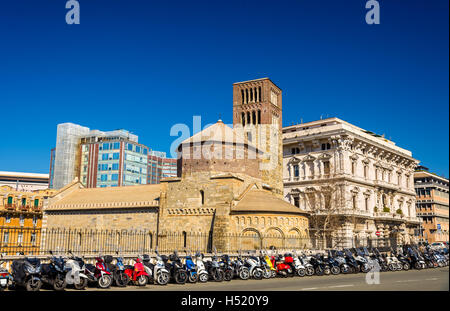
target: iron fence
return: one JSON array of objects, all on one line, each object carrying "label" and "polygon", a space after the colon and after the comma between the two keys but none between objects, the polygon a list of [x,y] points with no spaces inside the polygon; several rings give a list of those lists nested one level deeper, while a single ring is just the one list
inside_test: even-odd
[{"label": "iron fence", "polygon": [[248,232],[241,234],[233,234],[215,235],[211,232],[158,232],[143,230],[106,230],[84,229],[68,229],[60,228],[43,230],[34,228],[0,227],[0,253],[7,255],[16,255],[22,252],[27,255],[47,255],[51,251],[58,253],[64,253],[72,251],[82,255],[111,254],[118,252],[125,254],[133,254],[154,253],[157,248],[160,253],[170,253],[174,250],[209,253],[215,251],[233,253],[251,251],[262,249],[293,250],[322,250],[332,248],[338,249],[364,246],[385,249],[397,247],[396,240],[379,238],[373,239],[322,239],[303,237],[296,235],[266,235],[255,232]]}]

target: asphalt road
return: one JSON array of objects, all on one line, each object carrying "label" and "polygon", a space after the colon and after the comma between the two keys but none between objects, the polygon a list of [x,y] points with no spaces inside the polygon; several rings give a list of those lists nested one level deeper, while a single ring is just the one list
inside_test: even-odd
[{"label": "asphalt road", "polygon": [[[278,278],[263,280],[249,280],[245,281],[237,279],[227,282],[213,282],[181,285],[173,284],[169,284],[165,286],[152,285],[148,285],[144,287],[130,286],[124,288],[112,287],[108,290],[121,291],[128,290],[143,291],[147,290],[152,291],[255,291],[381,291],[449,291],[449,267],[440,268],[421,270],[415,270],[391,272],[383,272],[379,274],[379,284],[368,284],[365,278],[369,278],[373,275],[359,273],[359,274],[302,277],[282,278]],[[88,287],[86,291],[95,290],[104,290],[92,287]],[[373,283],[377,279],[372,279]]]}]

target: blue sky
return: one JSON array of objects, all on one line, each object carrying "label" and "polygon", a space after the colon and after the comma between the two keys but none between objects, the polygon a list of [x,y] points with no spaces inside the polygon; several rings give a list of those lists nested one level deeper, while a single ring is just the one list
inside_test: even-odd
[{"label": "blue sky", "polygon": [[81,25],[66,25],[65,20],[65,0],[2,1],[0,8],[0,124],[4,139],[0,145],[0,170],[48,173],[50,152],[56,141],[56,124],[64,122],[74,122],[94,129],[109,130],[125,128],[138,135],[141,142],[156,150],[168,152],[174,137],[170,137],[170,128],[178,122],[192,126],[193,115],[201,115],[204,125],[220,118],[226,123],[232,123],[232,83],[256,78],[269,77],[283,89],[283,125],[335,116],[392,139],[398,146],[411,150],[414,156],[432,171],[448,177],[449,140],[449,25],[447,0],[380,0],[381,25],[365,24],[365,0],[327,1],[205,1],[79,0],[81,11]]}]

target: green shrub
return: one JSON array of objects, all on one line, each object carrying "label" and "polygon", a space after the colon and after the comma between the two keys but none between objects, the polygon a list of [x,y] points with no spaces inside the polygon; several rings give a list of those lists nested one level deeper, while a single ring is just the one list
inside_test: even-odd
[{"label": "green shrub", "polygon": [[400,208],[396,210],[396,213],[402,215],[403,213],[401,209]]},{"label": "green shrub", "polygon": [[384,206],[383,211],[384,212],[388,212],[386,213],[390,212],[390,208],[386,206]]}]

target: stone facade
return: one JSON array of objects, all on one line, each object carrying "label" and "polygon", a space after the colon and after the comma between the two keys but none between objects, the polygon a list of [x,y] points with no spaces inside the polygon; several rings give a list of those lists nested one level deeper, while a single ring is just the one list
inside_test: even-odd
[{"label": "stone facade", "polygon": [[415,199],[413,173],[418,161],[413,158],[410,151],[400,148],[393,142],[336,118],[322,120],[283,128],[284,164],[284,199],[305,210],[312,211],[317,217],[331,215],[339,221],[328,231],[316,229],[315,233],[321,237],[327,235],[328,245],[339,239],[345,240],[347,245],[355,238],[362,239],[377,239],[376,231],[380,233],[380,239],[389,238],[401,242],[415,241],[414,230],[420,222],[415,213]]}]

